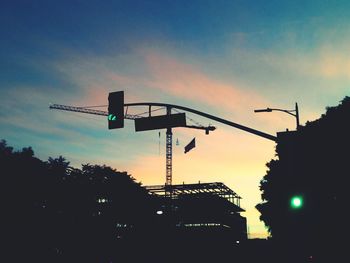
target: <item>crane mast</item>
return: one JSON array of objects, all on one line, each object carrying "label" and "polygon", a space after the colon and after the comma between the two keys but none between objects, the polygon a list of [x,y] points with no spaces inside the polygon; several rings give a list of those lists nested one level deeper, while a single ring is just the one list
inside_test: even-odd
[{"label": "crane mast", "polygon": [[[172,184],[172,128],[167,127],[166,138],[166,180],[165,185],[167,186],[171,186]],[[171,107],[167,107],[167,115],[171,115]],[[170,191],[166,191],[170,196],[170,198],[172,193],[171,190],[172,189],[169,189]]]},{"label": "crane mast", "polygon": [[166,180],[165,184],[169,186],[172,185],[172,128],[167,128],[166,137]]}]

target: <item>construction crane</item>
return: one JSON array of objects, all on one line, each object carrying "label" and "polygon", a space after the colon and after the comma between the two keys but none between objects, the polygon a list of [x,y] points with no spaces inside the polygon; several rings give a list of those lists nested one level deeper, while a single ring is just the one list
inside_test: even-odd
[{"label": "construction crane", "polygon": [[[166,135],[166,171],[165,184],[167,191],[168,196],[171,197],[172,175],[172,151],[173,153],[172,144],[173,140],[172,137],[173,133],[172,132],[172,128],[167,128]],[[66,111],[83,113],[96,115],[103,116],[108,116],[108,112],[104,111],[91,109],[87,107],[83,107],[71,106],[56,104],[52,104],[48,107],[51,109],[63,110]],[[126,103],[126,111],[124,114],[124,119],[134,120],[138,118],[144,118],[141,114],[149,113],[149,117],[151,117],[151,106],[149,106],[149,111],[139,114],[134,115],[127,113],[128,107]],[[210,125],[206,127],[196,123],[198,125],[187,125],[183,127],[189,128],[205,130],[206,134],[209,134],[209,131],[213,131],[217,128]],[[172,107],[166,105],[166,114],[171,116]]]}]

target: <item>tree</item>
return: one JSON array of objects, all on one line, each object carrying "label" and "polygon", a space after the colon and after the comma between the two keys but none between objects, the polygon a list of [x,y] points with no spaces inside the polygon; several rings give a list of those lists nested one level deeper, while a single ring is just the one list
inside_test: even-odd
[{"label": "tree", "polygon": [[[338,247],[339,249],[342,229],[346,224],[345,215],[347,184],[347,175],[350,171],[348,155],[345,151],[350,149],[350,128],[348,124],[350,117],[350,97],[345,97],[337,107],[328,107],[326,113],[322,115],[320,119],[308,123],[296,132],[279,133],[276,149],[277,159],[272,160],[267,164],[268,170],[260,184],[262,195],[263,203],[256,205],[261,214],[261,218],[268,227],[273,239],[278,240],[289,246],[296,244],[303,246],[307,253],[314,251],[320,254],[336,255]],[[304,205],[297,210],[290,206],[290,200],[295,196],[302,196]]]},{"label": "tree", "polygon": [[68,161],[66,161],[66,159],[60,155],[58,158],[54,158],[50,157],[48,159],[47,164],[49,171],[56,175],[62,175],[60,176],[66,175],[67,171],[69,167],[70,162]]},{"label": "tree", "polygon": [[8,146],[7,147],[7,143],[6,140],[2,139],[0,142],[0,151],[1,157],[6,156],[8,156],[12,154],[13,148]]},{"label": "tree", "polygon": [[[47,162],[43,162],[34,156],[34,152],[30,146],[14,152],[13,148],[8,146],[5,140],[0,140],[0,166],[2,178],[2,184],[5,189],[6,202],[5,215],[9,217],[7,221],[8,239],[10,246],[14,247],[14,256],[20,251],[26,261],[45,262],[84,262],[109,262],[114,253],[119,259],[122,252],[120,244],[116,244],[117,236],[132,242],[143,236],[144,231],[150,227],[154,213],[153,200],[145,188],[126,172],[121,172],[104,165],[83,164],[81,169],[69,167],[69,162],[63,157],[54,158],[50,157]],[[127,226],[122,232],[118,232],[117,225]]]}]

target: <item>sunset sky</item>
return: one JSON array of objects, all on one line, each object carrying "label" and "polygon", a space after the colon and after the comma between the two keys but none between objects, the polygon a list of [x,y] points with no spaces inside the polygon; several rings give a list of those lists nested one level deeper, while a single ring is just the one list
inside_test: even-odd
[{"label": "sunset sky", "polygon": [[[50,103],[80,106],[107,105],[108,92],[125,90],[125,102],[164,102],[190,107],[274,135],[279,131],[295,129],[295,117],[279,112],[255,114],[253,109],[270,107],[292,110],[298,101],[301,124],[317,119],[325,110],[325,106],[336,106],[350,91],[350,1],[253,0],[141,1],[26,1],[1,1],[0,22],[0,137],[16,148],[32,146],[36,156],[44,160],[62,155],[78,168],[82,163],[105,164],[129,173],[145,185],[165,183],[165,131],[151,131],[135,133],[133,121],[126,120],[124,129],[108,130],[106,117],[53,110],[49,110]],[[212,124],[218,128],[208,136],[202,131],[180,128],[174,129],[173,183],[222,182],[238,193],[243,199],[241,203],[248,221],[250,237],[267,237],[267,232],[254,205],[260,202],[259,182],[266,172],[265,164],[275,156],[275,142],[188,113],[190,118],[204,125]],[[184,146],[195,136],[197,147],[184,155]],[[144,112],[147,108],[138,108],[129,112]]]}]

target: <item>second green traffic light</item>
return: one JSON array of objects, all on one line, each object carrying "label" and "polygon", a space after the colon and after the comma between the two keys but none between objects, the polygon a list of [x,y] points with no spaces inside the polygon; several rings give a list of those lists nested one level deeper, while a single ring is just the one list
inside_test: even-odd
[{"label": "second green traffic light", "polygon": [[303,198],[300,196],[293,196],[290,200],[290,206],[294,209],[298,209],[302,207],[303,205]]}]

